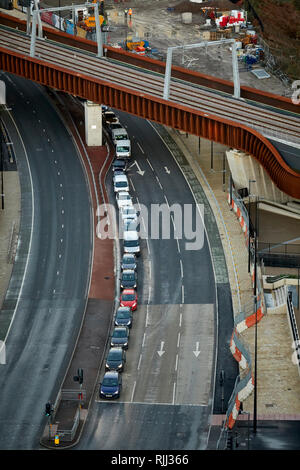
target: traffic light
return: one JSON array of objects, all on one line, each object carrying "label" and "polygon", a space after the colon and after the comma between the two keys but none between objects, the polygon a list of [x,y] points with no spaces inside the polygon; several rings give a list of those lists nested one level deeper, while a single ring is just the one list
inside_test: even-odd
[{"label": "traffic light", "polygon": [[73,379],[75,381],[80,383],[78,384],[82,384],[83,382],[83,370],[82,368],[78,368],[77,372],[77,376],[74,376]]},{"label": "traffic light", "polygon": [[231,433],[232,432],[229,432],[227,437],[227,441],[226,450],[232,450],[233,448],[233,437]]},{"label": "traffic light", "polygon": [[47,416],[51,416],[52,410],[52,408],[50,402],[47,402],[45,406],[45,415]]},{"label": "traffic light", "polygon": [[82,384],[83,382],[83,370],[84,369],[80,368],[78,370],[79,384]]}]

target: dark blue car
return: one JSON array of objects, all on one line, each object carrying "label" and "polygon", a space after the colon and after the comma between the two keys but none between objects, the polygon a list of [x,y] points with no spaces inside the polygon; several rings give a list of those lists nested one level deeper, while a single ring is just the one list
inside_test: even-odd
[{"label": "dark blue car", "polygon": [[106,372],[104,376],[100,385],[100,387],[99,394],[100,398],[105,398],[110,399],[119,398],[120,396],[121,391],[122,387],[122,380],[121,376],[118,372],[114,371],[108,371],[110,372]]}]

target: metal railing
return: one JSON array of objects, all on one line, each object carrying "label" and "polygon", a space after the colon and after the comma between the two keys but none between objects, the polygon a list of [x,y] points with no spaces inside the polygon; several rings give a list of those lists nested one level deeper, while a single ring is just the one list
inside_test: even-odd
[{"label": "metal railing", "polygon": [[65,441],[70,442],[74,440],[76,432],[78,428],[80,420],[80,409],[78,405],[75,416],[72,428],[69,430],[60,430],[56,433],[59,435],[61,441]]}]

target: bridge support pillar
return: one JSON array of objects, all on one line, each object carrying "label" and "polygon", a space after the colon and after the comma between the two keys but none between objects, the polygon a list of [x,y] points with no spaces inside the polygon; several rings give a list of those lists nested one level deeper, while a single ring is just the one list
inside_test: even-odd
[{"label": "bridge support pillar", "polygon": [[86,101],[84,106],[85,112],[85,134],[86,144],[89,146],[102,146],[102,112],[101,105],[94,103],[90,101]]}]

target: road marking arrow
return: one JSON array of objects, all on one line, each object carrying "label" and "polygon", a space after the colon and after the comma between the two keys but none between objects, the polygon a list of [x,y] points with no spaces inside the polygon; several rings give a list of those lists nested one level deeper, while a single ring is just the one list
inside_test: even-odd
[{"label": "road marking arrow", "polygon": [[199,342],[196,342],[196,351],[193,351],[193,352],[196,358],[197,357],[198,357],[201,351],[199,349]]},{"label": "road marking arrow", "polygon": [[137,172],[138,173],[142,176],[144,175],[145,171],[141,170],[141,169],[138,164],[136,160],[135,160],[133,164],[128,168],[130,168],[134,165],[136,165],[138,169]]},{"label": "road marking arrow", "polygon": [[170,171],[166,166],[164,167],[167,174],[170,174]]},{"label": "road marking arrow", "polygon": [[164,343],[162,340],[160,350],[158,351],[157,352],[160,357],[164,354],[165,351],[163,349]]}]

